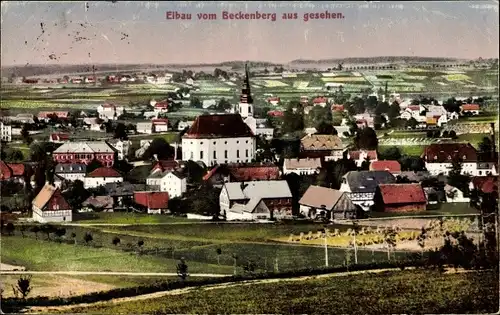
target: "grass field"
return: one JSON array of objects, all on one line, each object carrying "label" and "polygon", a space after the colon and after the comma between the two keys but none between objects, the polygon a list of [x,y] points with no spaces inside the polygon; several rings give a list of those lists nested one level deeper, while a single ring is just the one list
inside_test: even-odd
[{"label": "grass field", "polygon": [[[166,258],[157,256],[144,255],[140,256],[133,253],[128,253],[108,248],[95,248],[87,246],[65,244],[15,236],[1,238],[2,256],[2,262],[15,265],[25,266],[27,270],[41,270],[48,271],[52,270],[67,271],[111,271],[134,272],[176,272],[176,260]],[[231,273],[233,269],[229,266],[205,264],[194,262],[190,262],[189,264],[191,273],[200,272]]]},{"label": "grass field", "polygon": [[82,215],[78,223],[82,223],[125,224],[145,224],[166,223],[189,222],[193,221],[183,217],[178,217],[163,215],[151,215],[139,213],[130,213],[118,212],[110,213],[98,212]]},{"label": "grass field", "polygon": [[111,314],[129,313],[160,314],[179,314],[194,313],[213,314],[217,313],[232,314],[322,314],[330,313],[341,314],[361,314],[472,313],[493,313],[498,311],[498,274],[489,271],[460,274],[444,274],[434,271],[403,271],[378,274],[366,274],[341,277],[309,279],[297,282],[282,281],[275,283],[253,284],[249,286],[238,286],[205,290],[195,290],[187,294],[157,298],[146,301],[136,301],[117,304],[112,303],[86,308],[72,309],[72,312]]},{"label": "grass field", "polygon": [[[403,154],[404,154],[412,156],[420,156],[424,151],[425,147],[424,145],[420,146],[416,145],[402,145],[397,147],[401,150],[402,155]],[[381,152],[383,152],[389,148],[394,147],[393,145],[379,145],[378,150]]]}]

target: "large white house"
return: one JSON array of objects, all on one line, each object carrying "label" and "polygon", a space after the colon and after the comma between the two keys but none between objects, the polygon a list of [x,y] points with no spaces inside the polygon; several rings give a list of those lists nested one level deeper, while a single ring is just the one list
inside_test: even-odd
[{"label": "large white house", "polygon": [[46,184],[35,198],[32,203],[33,220],[40,223],[55,222],[67,222],[72,221],[72,211],[70,206],[62,195],[60,190],[56,187],[49,184]]},{"label": "large white house", "polygon": [[105,167],[101,167],[96,169],[87,175],[84,180],[84,185],[85,189],[94,188],[105,185],[109,183],[116,183],[123,182],[123,178],[121,174],[117,171],[111,168]]},{"label": "large white house", "polygon": [[10,125],[5,124],[2,122],[0,122],[0,133],[1,141],[10,142],[12,141],[12,126]]},{"label": "large white house", "polygon": [[98,115],[99,113],[99,118],[103,119],[104,120],[117,120],[119,116],[121,116],[124,112],[124,107],[120,106],[116,106],[113,104],[104,104],[98,106],[97,109]]},{"label": "large white house", "polygon": [[256,140],[254,135],[248,126],[243,122],[242,117],[238,114],[218,114],[216,115],[204,115],[198,116],[192,126],[182,137],[182,160],[202,161],[207,166],[218,164],[237,163],[251,162],[255,155],[256,145]]},{"label": "large white house", "polygon": [[176,171],[170,171],[162,172],[158,171],[153,173],[147,178],[146,182],[148,186],[153,187],[157,190],[163,192],[168,192],[170,198],[181,197],[187,190],[187,182],[186,177],[182,174]]}]

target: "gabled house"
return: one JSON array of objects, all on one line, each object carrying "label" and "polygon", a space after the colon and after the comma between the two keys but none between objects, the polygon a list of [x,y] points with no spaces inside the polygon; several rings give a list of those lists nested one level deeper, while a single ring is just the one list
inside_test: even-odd
[{"label": "gabled house", "polygon": [[413,184],[381,184],[376,188],[376,192],[374,196],[374,205],[373,210],[381,212],[421,212],[426,210],[427,200],[423,189],[420,184]]},{"label": "gabled house", "polygon": [[307,190],[299,201],[300,209],[300,213],[306,217],[312,219],[324,219],[333,220],[352,219],[356,218],[359,207],[354,204],[349,198],[348,194],[341,191],[323,187],[311,185]]},{"label": "gabled house", "polygon": [[117,106],[113,104],[105,104],[97,106],[97,110],[99,117],[100,118],[104,120],[117,120],[119,116],[121,116],[125,111],[123,106]]},{"label": "gabled house", "polygon": [[151,122],[138,122],[136,125],[136,127],[137,133],[148,134],[152,134],[154,129],[153,127],[153,123]]},{"label": "gabled house", "polygon": [[301,159],[297,158],[295,159],[284,159],[283,172],[284,175],[294,173],[298,175],[310,175],[319,173],[321,168],[321,158],[307,158]]},{"label": "gabled house", "polygon": [[461,106],[460,107],[462,116],[463,114],[469,113],[473,115],[478,115],[480,112],[480,106],[477,104],[465,104]]},{"label": "gabled house", "polygon": [[353,203],[360,206],[363,210],[368,211],[374,203],[373,199],[377,188],[381,184],[394,184],[396,181],[395,177],[388,171],[351,171],[343,176],[340,191],[347,192],[349,197]]},{"label": "gabled house", "polygon": [[147,187],[145,184],[132,184],[129,182],[117,182],[115,183],[109,183],[104,185],[105,194],[112,197],[115,209],[119,207],[123,209],[126,205],[131,203],[133,201],[134,191],[145,191]]},{"label": "gabled house", "polygon": [[134,194],[134,199],[135,203],[147,209],[147,214],[161,214],[167,212],[168,208],[169,195],[168,192],[137,191],[136,191]]},{"label": "gabled house", "polygon": [[447,183],[444,187],[445,196],[447,202],[470,202],[470,198],[466,197],[464,197],[464,192],[455,187],[448,184]]},{"label": "gabled house", "polygon": [[146,180],[147,186],[156,191],[168,192],[170,197],[170,198],[181,197],[187,190],[187,181],[186,176],[177,171],[169,171],[161,172],[157,171],[148,176]]},{"label": "gabled house", "polygon": [[[220,194],[220,205],[221,213],[227,217],[229,212],[234,210],[239,212],[244,205],[248,209],[256,207],[262,200],[270,212],[270,218],[282,218],[291,217],[292,213],[292,195],[287,182],[283,180],[275,180],[273,181],[234,182],[225,183]],[[234,213],[228,216],[234,218]]]},{"label": "gabled house", "polygon": [[347,158],[350,159],[354,160],[357,166],[357,167],[361,167],[363,162],[367,160],[371,162],[373,161],[377,161],[378,159],[377,151],[375,150],[357,150],[351,151],[350,149],[347,154]]},{"label": "gabled house", "polygon": [[167,118],[157,118],[159,119],[154,119],[152,120],[153,128],[154,132],[159,133],[163,132],[167,132],[169,129],[169,122]]},{"label": "gabled house", "polygon": [[317,97],[313,99],[313,106],[320,105],[318,106],[325,107],[328,103],[328,99],[325,97]]},{"label": "gabled house", "polygon": [[373,160],[375,161],[371,161],[369,168],[370,171],[388,171],[394,175],[400,174],[401,172],[401,167],[400,163],[396,160],[383,160],[381,161],[377,160]]},{"label": "gabled house", "polygon": [[323,158],[325,161],[342,159],[345,151],[346,151],[346,147],[338,136],[334,135],[309,134],[305,136],[301,139],[301,150],[300,155],[301,157],[318,158]]},{"label": "gabled house", "polygon": [[49,137],[49,142],[58,143],[63,143],[69,141],[69,134],[61,133],[51,133]]},{"label": "gabled house", "polygon": [[500,176],[483,176],[479,177],[473,177],[469,185],[470,190],[476,189],[477,190],[483,193],[498,193],[499,177]]},{"label": "gabled house", "polygon": [[462,164],[462,174],[468,174],[473,176],[477,176],[477,170],[478,158],[476,149],[469,143],[466,144],[462,143],[435,143],[426,147],[421,157],[424,159],[426,169],[433,175],[437,175],[441,174],[448,175],[451,170],[453,160],[460,160]]},{"label": "gabled house", "polygon": [[24,183],[24,177],[26,173],[26,168],[24,164],[20,163],[5,163],[4,161],[0,160],[0,181],[13,181],[17,182]]},{"label": "gabled house", "polygon": [[59,189],[49,184],[46,184],[34,199],[32,203],[33,220],[40,223],[57,222],[68,222],[72,221],[72,210]]},{"label": "gabled house", "polygon": [[123,177],[119,172],[112,168],[100,167],[91,172],[92,173],[87,174],[84,180],[84,186],[86,189],[100,187],[98,186],[103,186],[109,183],[114,183],[123,182]]},{"label": "gabled house", "polygon": [[49,122],[51,117],[55,115],[58,119],[64,120],[68,119],[69,115],[69,112],[67,111],[56,111],[52,112],[48,111],[40,111],[38,115],[38,120],[41,121]]},{"label": "gabled house", "polygon": [[82,204],[82,211],[96,211],[109,212],[113,212],[113,206],[114,202],[113,197],[109,196],[91,196],[85,200]]}]

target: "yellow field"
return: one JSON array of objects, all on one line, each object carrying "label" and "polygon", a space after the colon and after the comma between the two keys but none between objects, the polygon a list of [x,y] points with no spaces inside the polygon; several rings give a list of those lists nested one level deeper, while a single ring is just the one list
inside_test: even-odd
[{"label": "yellow field", "polygon": [[325,77],[320,79],[323,81],[326,82],[364,82],[365,80],[365,78],[361,77]]},{"label": "yellow field", "polygon": [[309,84],[309,82],[307,81],[296,81],[293,83],[293,87],[296,88],[301,89],[306,88]]},{"label": "yellow field", "polygon": [[443,76],[446,80],[451,81],[464,81],[472,79],[468,76],[464,74],[448,74]]},{"label": "yellow field", "polygon": [[285,87],[289,85],[285,83],[277,80],[264,80],[265,84],[265,87],[271,87],[269,88],[276,87]]}]

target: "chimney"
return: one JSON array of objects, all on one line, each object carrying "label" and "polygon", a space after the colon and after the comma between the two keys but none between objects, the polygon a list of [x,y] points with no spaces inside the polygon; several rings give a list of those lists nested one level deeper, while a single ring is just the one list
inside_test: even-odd
[{"label": "chimney", "polygon": [[248,185],[243,182],[241,182],[240,187],[243,192],[244,190],[247,186]]}]

